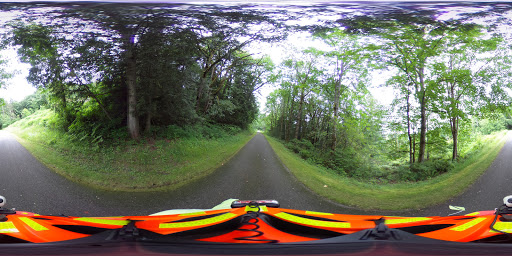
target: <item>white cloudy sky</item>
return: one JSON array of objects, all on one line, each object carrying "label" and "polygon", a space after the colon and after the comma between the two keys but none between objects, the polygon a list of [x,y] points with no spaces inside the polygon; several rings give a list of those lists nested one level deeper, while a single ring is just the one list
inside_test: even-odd
[{"label": "white cloudy sky", "polygon": [[35,92],[37,90],[29,84],[26,80],[30,66],[30,65],[21,63],[18,61],[15,50],[3,50],[0,54],[4,59],[8,60],[8,62],[4,68],[7,72],[16,74],[10,79],[5,84],[1,86],[0,91],[0,98],[4,98],[7,102],[14,101],[21,101],[27,96]]}]

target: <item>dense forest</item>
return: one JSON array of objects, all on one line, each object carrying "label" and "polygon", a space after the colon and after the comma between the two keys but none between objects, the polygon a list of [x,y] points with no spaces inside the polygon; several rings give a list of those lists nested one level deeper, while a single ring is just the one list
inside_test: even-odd
[{"label": "dense forest", "polygon": [[[216,126],[236,132],[256,122],[272,136],[283,140],[288,147],[304,158],[348,176],[366,179],[378,177],[387,180],[422,180],[450,170],[455,162],[462,160],[479,145],[475,142],[478,135],[511,128],[510,98],[512,62],[510,35],[506,32],[509,21],[504,15],[512,8],[490,4],[485,11],[443,18],[443,10],[428,8],[406,9],[365,6],[356,12],[350,8],[339,13],[316,7],[305,7],[300,11],[283,8],[268,9],[251,6],[215,6],[122,5],[115,8],[105,4],[60,6],[46,5],[36,6],[12,4],[2,8],[21,10],[19,16],[6,24],[2,47],[15,48],[21,61],[31,65],[28,81],[38,88],[38,93],[21,102],[3,104],[1,122],[7,125],[43,106],[54,109],[59,115],[59,128],[81,139],[106,141],[123,138],[137,140],[143,136],[169,135],[187,125]],[[266,47],[285,40],[289,34],[306,32],[309,39],[319,41],[319,46],[300,50],[289,49],[283,61],[274,64],[271,57],[254,53],[255,46]],[[393,90],[395,94],[391,106],[383,106],[372,92],[377,77],[379,85]],[[265,113],[259,113],[255,94],[260,88],[272,84],[276,89],[266,98]],[[336,17],[317,23],[297,23],[313,14]]]},{"label": "dense forest", "polygon": [[[269,133],[287,142],[288,146],[305,158],[349,176],[367,179],[378,177],[387,180],[422,180],[449,171],[457,161],[473,150],[477,135],[511,127],[510,112],[511,45],[507,37],[482,24],[449,20],[441,21],[410,16],[403,22],[397,18],[380,19],[363,16],[345,20],[345,27],[318,31],[313,35],[329,46],[322,49],[310,48],[303,51],[301,55],[292,56],[281,64],[276,83],[279,88],[269,96],[267,101]],[[391,106],[381,106],[370,92],[372,76],[387,74],[388,78],[380,82],[382,86],[394,89],[395,95]],[[405,167],[407,171],[400,170],[397,166]],[[395,170],[383,173],[382,169]]]},{"label": "dense forest", "polygon": [[[8,32],[4,35],[3,46],[16,48],[21,61],[31,65],[28,81],[48,97],[49,105],[57,111],[62,120],[62,128],[71,133],[95,134],[110,138],[118,136],[117,130],[126,126],[131,139],[138,139],[142,134],[150,135],[162,128],[174,125],[181,126],[198,124],[205,125],[216,124],[231,129],[235,127],[246,129],[255,118],[258,110],[254,92],[264,83],[265,61],[260,58],[253,58],[244,48],[249,42],[271,40],[277,35],[270,34],[258,36],[250,33],[252,26],[266,27],[270,22],[263,17],[248,14],[216,11],[198,12],[169,9],[159,5],[151,6],[127,5],[113,7],[99,4],[78,6],[42,8],[38,6],[28,6],[20,16],[6,25]],[[240,24],[235,28],[232,23]]]}]

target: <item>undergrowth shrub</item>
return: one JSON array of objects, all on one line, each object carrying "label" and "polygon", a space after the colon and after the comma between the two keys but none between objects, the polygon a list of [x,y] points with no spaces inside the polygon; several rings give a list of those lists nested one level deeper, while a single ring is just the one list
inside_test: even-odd
[{"label": "undergrowth shrub", "polygon": [[410,164],[406,162],[396,162],[388,164],[377,156],[375,157],[368,152],[364,152],[352,147],[338,148],[333,152],[330,150],[322,150],[315,147],[309,140],[301,139],[303,140],[292,139],[284,145],[303,159],[314,164],[324,166],[342,176],[347,176],[362,181],[373,183],[415,182],[429,179],[450,171],[456,167],[451,160],[441,159],[434,159],[419,163]]},{"label": "undergrowth shrub", "polygon": [[431,160],[420,163],[415,163],[409,166],[405,165],[399,168],[397,178],[402,181],[417,181],[426,180],[447,172],[451,171],[455,166],[451,160],[446,160],[439,159],[435,160]]},{"label": "undergrowth shrub", "polygon": [[210,139],[223,138],[229,136],[235,135],[241,132],[242,130],[240,127],[232,125],[226,125],[205,123],[205,124],[188,125],[186,126],[170,125],[163,127],[155,127],[154,133],[155,137],[169,139],[197,138],[200,139]]},{"label": "undergrowth shrub", "polygon": [[315,148],[313,144],[309,141],[307,140],[303,140],[293,139],[286,144],[287,148],[291,149],[294,152],[298,154],[303,159],[308,160],[312,158],[315,158],[316,154],[315,153]]}]

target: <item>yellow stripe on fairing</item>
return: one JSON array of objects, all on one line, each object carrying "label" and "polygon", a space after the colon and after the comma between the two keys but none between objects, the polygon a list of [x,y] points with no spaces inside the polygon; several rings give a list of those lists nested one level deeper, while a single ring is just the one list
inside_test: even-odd
[{"label": "yellow stripe on fairing", "polygon": [[399,224],[415,222],[430,220],[432,218],[418,217],[415,217],[413,218],[394,219],[385,219],[385,224]]},{"label": "yellow stripe on fairing", "polygon": [[0,233],[8,233],[19,232],[18,230],[12,222],[0,222]]},{"label": "yellow stripe on fairing", "polygon": [[82,218],[78,218],[74,220],[76,220],[86,222],[99,224],[114,225],[122,226],[126,225],[131,221],[125,220],[113,220],[105,219],[89,218],[86,217]]},{"label": "yellow stripe on fairing", "polygon": [[267,207],[264,205],[259,206],[255,207],[252,207],[248,205],[245,207],[245,211],[248,212],[258,212],[258,207],[259,209],[259,211],[262,212],[268,211]]},{"label": "yellow stripe on fairing", "polygon": [[473,227],[486,219],[487,218],[476,218],[466,223],[455,227],[450,229],[450,230],[457,231],[464,231],[472,227]]},{"label": "yellow stripe on fairing", "polygon": [[[494,228],[497,230],[508,233],[512,233],[512,223],[510,222],[497,222],[496,224],[495,222]],[[497,232],[492,230],[489,232],[497,233]]]},{"label": "yellow stripe on fairing", "polygon": [[20,220],[26,224],[32,229],[36,231],[41,231],[48,230],[48,228],[47,228],[33,220],[29,218],[25,217],[19,217]]},{"label": "yellow stripe on fairing", "polygon": [[198,215],[203,215],[207,213],[203,211],[204,212],[196,212],[186,213],[180,214],[177,216],[183,216]]},{"label": "yellow stripe on fairing", "polygon": [[323,215],[335,215],[332,213],[316,212],[312,211],[307,211],[304,213],[308,214]]},{"label": "yellow stripe on fairing", "polygon": [[284,212],[281,212],[274,215],[285,220],[297,223],[320,227],[339,228],[349,228],[351,227],[350,223],[346,222],[323,221],[319,220],[315,220],[301,217],[289,214]]},{"label": "yellow stripe on fairing", "polygon": [[201,226],[215,223],[224,221],[233,218],[237,216],[237,214],[230,213],[226,213],[221,215],[205,219],[193,221],[183,222],[167,223],[163,223],[159,224],[159,228],[185,228],[190,227]]}]

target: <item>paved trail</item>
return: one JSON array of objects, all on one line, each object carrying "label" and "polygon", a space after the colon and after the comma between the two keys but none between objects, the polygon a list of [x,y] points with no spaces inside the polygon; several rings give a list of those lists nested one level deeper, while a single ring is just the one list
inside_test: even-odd
[{"label": "paved trail", "polygon": [[448,208],[448,204],[466,206],[467,212],[494,208],[499,205],[504,195],[512,194],[512,140],[508,141],[494,163],[478,181],[462,195],[441,205],[420,211],[395,213],[375,212],[365,212],[357,209],[347,208],[324,199],[309,191],[286,170],[273,151],[263,135],[258,134],[247,144],[228,162],[219,168],[215,173],[176,190],[165,192],[112,192],[95,189],[71,182],[48,169],[37,160],[8,133],[0,130],[0,194],[7,198],[9,207],[44,214],[62,214],[78,216],[137,215],[145,215],[168,209],[193,208],[201,209],[210,208],[228,198],[253,199],[276,199],[281,202],[282,207],[316,211],[357,214],[386,214],[420,216],[433,215],[446,215],[452,213]]},{"label": "paved trail", "polygon": [[483,175],[470,187],[462,194],[452,199],[447,202],[435,207],[430,208],[414,214],[423,216],[430,215],[446,215],[454,212],[448,209],[449,205],[462,206],[466,208],[465,214],[482,210],[493,210],[503,204],[502,199],[508,195],[512,195],[512,132],[509,132],[507,141],[494,161]]},{"label": "paved trail", "polygon": [[0,194],[6,197],[8,201],[8,207],[45,214],[88,215],[102,216],[109,215],[140,215],[149,214],[163,210],[185,208],[195,208],[199,209],[210,208],[228,198],[253,199],[278,199],[283,207],[319,211],[343,212],[344,208],[321,198],[308,190],[291,175],[283,166],[262,134],[258,134],[246,145],[228,162],[222,166],[213,174],[174,191],[164,192],[138,192],[134,193],[120,192],[112,192],[94,189],[74,183],[50,171],[36,159],[8,133],[0,131]]}]

